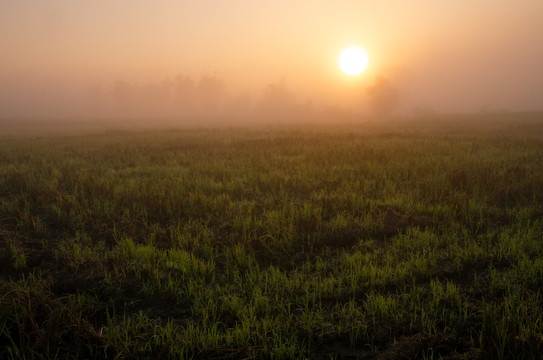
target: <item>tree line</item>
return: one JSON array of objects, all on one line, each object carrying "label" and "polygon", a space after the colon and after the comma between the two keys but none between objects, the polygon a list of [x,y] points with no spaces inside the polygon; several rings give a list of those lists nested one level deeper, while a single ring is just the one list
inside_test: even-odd
[{"label": "tree line", "polygon": [[[322,115],[349,116],[351,110],[334,106],[324,105],[316,110],[312,100],[299,101],[295,93],[288,89],[285,79],[266,85],[263,89],[258,99],[254,100],[250,94],[244,94],[233,96],[228,94],[225,81],[216,74],[201,76],[197,81],[186,75],[179,75],[171,79],[143,84],[118,79],[106,87],[95,85],[89,88],[88,96],[94,109],[100,108],[107,109],[116,115],[129,117],[138,116],[177,116],[181,115],[192,116],[235,116],[252,115],[256,112],[261,116],[278,117],[311,116],[317,113]],[[386,117],[396,110],[399,104],[399,93],[384,76],[378,76],[371,85],[367,86],[365,93],[360,94],[361,102],[367,101],[370,109],[376,116]]]}]

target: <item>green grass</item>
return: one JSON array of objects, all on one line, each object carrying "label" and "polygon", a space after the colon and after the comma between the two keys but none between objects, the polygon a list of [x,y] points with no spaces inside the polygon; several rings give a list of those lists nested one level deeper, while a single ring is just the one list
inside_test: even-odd
[{"label": "green grass", "polygon": [[543,120],[516,121],[513,114],[510,121],[472,125],[465,123],[362,125],[337,127],[314,127],[116,132],[88,135],[34,138],[8,137],[0,140],[0,357],[9,359],[266,358],[397,358],[504,359],[539,358],[543,343]]}]

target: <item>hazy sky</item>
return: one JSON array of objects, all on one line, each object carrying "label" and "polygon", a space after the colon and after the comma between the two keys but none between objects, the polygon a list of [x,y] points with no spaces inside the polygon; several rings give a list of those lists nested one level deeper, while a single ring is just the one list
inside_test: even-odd
[{"label": "hazy sky", "polygon": [[[425,104],[440,110],[478,110],[482,105],[494,109],[543,109],[543,0],[481,0],[471,1],[399,0],[363,1],[275,0],[271,1],[223,0],[1,0],[0,5],[0,93],[3,99],[0,116],[10,113],[14,107],[29,108],[28,102],[40,98],[56,104],[78,92],[83,93],[90,84],[109,86],[118,79],[141,83],[162,81],[180,74],[197,79],[202,76],[215,74],[224,80],[229,95],[247,93],[257,98],[268,83],[278,83],[282,77],[299,100],[311,99],[316,102],[355,107],[365,95],[364,90],[377,75],[385,75],[400,90],[404,109]],[[336,64],[340,50],[350,45],[359,45],[369,53],[370,62],[366,72],[356,78],[343,75]]]}]

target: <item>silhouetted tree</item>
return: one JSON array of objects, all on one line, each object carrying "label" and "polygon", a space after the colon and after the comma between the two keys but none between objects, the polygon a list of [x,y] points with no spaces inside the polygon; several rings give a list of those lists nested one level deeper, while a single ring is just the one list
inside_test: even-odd
[{"label": "silhouetted tree", "polygon": [[399,104],[399,99],[398,90],[390,85],[389,81],[384,76],[377,76],[373,84],[366,89],[367,94],[369,97],[371,109],[377,115],[381,117],[387,117],[395,110],[396,110]]}]

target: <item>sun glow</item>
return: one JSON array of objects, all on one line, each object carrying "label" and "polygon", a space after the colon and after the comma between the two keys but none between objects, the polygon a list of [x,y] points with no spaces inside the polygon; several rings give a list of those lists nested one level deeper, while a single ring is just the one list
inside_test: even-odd
[{"label": "sun glow", "polygon": [[369,60],[368,54],[364,50],[359,47],[355,46],[351,46],[343,50],[339,58],[339,65],[342,71],[346,74],[351,76],[355,76],[361,74],[366,68],[368,64]]}]

